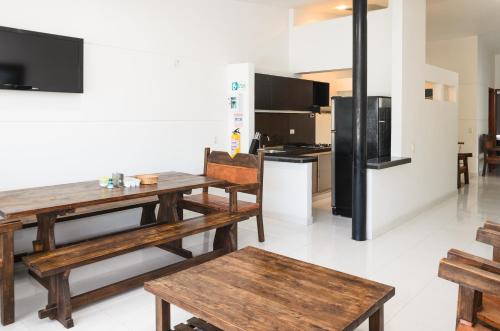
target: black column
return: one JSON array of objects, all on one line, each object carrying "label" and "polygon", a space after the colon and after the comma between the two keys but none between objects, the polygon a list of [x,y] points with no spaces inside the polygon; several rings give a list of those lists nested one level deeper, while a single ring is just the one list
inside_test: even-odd
[{"label": "black column", "polygon": [[366,165],[367,161],[366,125],[367,121],[367,0],[353,0],[353,104],[353,185],[353,193],[352,199],[353,205],[352,238],[358,241],[362,241],[366,240],[366,213],[367,191]]}]

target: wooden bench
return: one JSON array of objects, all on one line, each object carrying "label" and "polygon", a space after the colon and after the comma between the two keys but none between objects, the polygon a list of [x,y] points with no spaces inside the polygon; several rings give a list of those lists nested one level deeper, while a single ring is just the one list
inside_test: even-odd
[{"label": "wooden bench", "polygon": [[[173,224],[163,224],[148,226],[139,229],[92,240],[42,253],[31,255],[23,258],[24,264],[36,275],[42,279],[48,279],[48,306],[40,311],[38,317],[56,319],[67,328],[73,327],[72,309],[124,291],[132,287],[141,285],[146,281],[204,262],[229,252],[236,250],[236,223],[248,219],[245,215],[233,213],[217,213],[203,216]],[[70,271],[75,268],[148,247],[156,246],[171,242],[192,235],[208,231],[218,228],[213,245],[214,251],[153,271],[79,295],[71,297],[68,282]]]},{"label": "wooden bench", "polygon": [[459,288],[456,325],[458,330],[481,330],[500,329],[500,263],[492,261],[453,249],[448,252],[447,258],[441,260],[439,267],[439,277],[457,283]]},{"label": "wooden bench", "polygon": [[484,243],[493,246],[493,261],[500,262],[500,224],[490,221],[486,221],[483,227],[479,228],[476,235],[476,240]]}]

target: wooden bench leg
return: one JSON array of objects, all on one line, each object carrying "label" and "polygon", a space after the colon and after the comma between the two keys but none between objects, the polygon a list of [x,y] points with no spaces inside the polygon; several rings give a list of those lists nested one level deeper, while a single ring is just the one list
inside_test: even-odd
[{"label": "wooden bench leg", "polygon": [[456,321],[457,325],[464,321],[468,324],[473,325],[476,323],[476,314],[482,303],[482,296],[480,292],[478,292],[473,289],[463,286],[459,286],[459,291],[457,309],[457,319]]},{"label": "wooden bench leg", "polygon": [[214,250],[223,249],[228,253],[232,252],[237,250],[237,223],[231,225],[220,228],[217,229],[214,239],[213,248]]},{"label": "wooden bench leg", "polygon": [[379,310],[374,313],[369,319],[369,330],[372,331],[383,331],[384,329],[384,308],[383,306],[379,308]]},{"label": "wooden bench leg", "polygon": [[158,297],[156,297],[156,331],[170,331],[171,323],[171,321],[170,304]]},{"label": "wooden bench leg", "polygon": [[57,317],[57,276],[53,276],[46,279],[47,278],[42,279],[38,278],[38,279],[46,281],[48,293],[48,299],[46,307],[38,312],[38,316],[40,319],[49,318],[52,320]]},{"label": "wooden bench leg", "polygon": [[74,323],[72,317],[72,312],[71,297],[69,285],[69,281],[70,269],[64,272],[50,277],[49,281],[48,298],[48,304],[45,309],[40,310],[38,313],[40,319],[46,318],[57,319],[61,324],[67,328],[73,327]]},{"label": "wooden bench leg", "polygon": [[63,273],[56,275],[57,303],[57,314],[56,319],[66,328],[70,328],[74,326],[72,315],[71,298],[69,284],[69,277],[70,271],[68,270]]},{"label": "wooden bench leg", "polygon": [[14,288],[14,255],[13,248],[14,250],[13,232],[9,231],[10,232],[4,232],[0,234],[0,250],[1,248],[0,255],[2,265],[1,270],[1,320],[1,324],[5,326],[14,322],[15,318]]}]

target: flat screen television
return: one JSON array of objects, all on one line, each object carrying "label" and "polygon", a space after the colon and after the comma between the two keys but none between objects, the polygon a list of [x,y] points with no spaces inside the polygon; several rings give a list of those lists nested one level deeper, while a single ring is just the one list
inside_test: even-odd
[{"label": "flat screen television", "polygon": [[83,39],[9,28],[0,26],[0,89],[26,90],[56,92],[83,93]]}]

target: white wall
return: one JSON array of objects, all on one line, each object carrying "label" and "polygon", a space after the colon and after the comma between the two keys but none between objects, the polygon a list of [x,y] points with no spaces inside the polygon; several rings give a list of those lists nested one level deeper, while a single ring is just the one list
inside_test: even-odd
[{"label": "white wall", "polygon": [[[347,69],[352,68],[352,16],[298,26],[290,27],[290,72],[301,73]],[[368,94],[373,95],[390,95],[391,91],[391,16],[389,9],[368,12],[368,27],[369,31],[368,42]]]},{"label": "white wall", "polygon": [[479,168],[478,138],[482,134],[488,132],[488,88],[495,86],[495,59],[493,54],[486,46],[480,37],[474,36],[464,38],[436,41],[427,44],[427,63],[458,72],[460,75],[459,112],[459,140],[465,143],[461,150],[468,152],[472,152],[474,156],[470,163],[471,172],[477,173]]},{"label": "white wall", "polygon": [[412,164],[381,170],[368,170],[368,236],[376,236],[401,223],[456,191],[456,170],[457,118],[457,103],[426,101],[424,97],[424,89],[427,73],[431,72],[433,78],[439,77],[440,83],[452,86],[458,86],[458,74],[425,65],[425,32],[426,0],[392,0],[390,5],[393,17],[393,41],[392,92],[393,130],[396,134],[393,143],[401,144],[394,149],[402,151],[400,155],[412,157]]},{"label": "white wall", "polygon": [[118,171],[128,174],[143,173],[165,170],[179,170],[195,173],[202,171],[203,147],[208,146],[224,148],[226,139],[226,64],[252,61],[258,69],[288,70],[288,10],[284,9],[229,0],[116,0],[100,1],[28,0],[24,1],[3,1],[0,16],[1,25],[18,28],[85,38],[85,94],[73,94],[9,91],[0,91],[0,133],[2,164],[0,174],[0,190],[94,179]]},{"label": "white wall", "polygon": [[32,1],[4,2],[0,14],[1,25],[85,38],[85,94],[73,94],[0,91],[0,140],[9,143],[2,145],[2,167],[0,189],[47,184],[94,178],[115,171],[130,173],[175,169],[189,171],[200,171],[202,164],[202,152],[205,145],[217,146],[224,138],[226,89],[224,90],[226,63],[251,61],[261,68],[287,68],[288,10],[228,0],[182,0],[162,1],[158,0],[98,1],[71,2],[60,0]]}]

